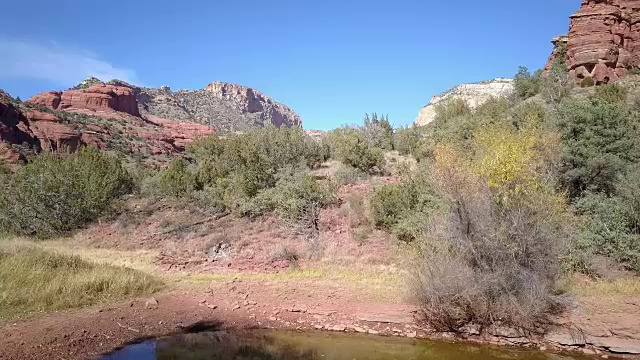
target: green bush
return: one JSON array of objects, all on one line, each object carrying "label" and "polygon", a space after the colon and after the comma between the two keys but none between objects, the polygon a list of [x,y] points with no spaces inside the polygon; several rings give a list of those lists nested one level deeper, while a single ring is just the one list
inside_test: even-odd
[{"label": "green bush", "polygon": [[377,113],[373,113],[371,117],[367,114],[365,114],[364,125],[362,128],[365,138],[371,146],[387,150],[393,150],[393,129],[388,119],[388,114],[386,118],[382,115],[379,119]]},{"label": "green bush", "polygon": [[594,96],[593,94],[593,99],[597,101],[602,101],[606,103],[613,104],[620,104],[625,102],[627,98],[627,89],[617,84],[605,84],[597,87]]},{"label": "green bush", "polygon": [[514,86],[516,93],[520,99],[524,100],[534,96],[541,92],[542,84],[542,71],[538,70],[532,75],[526,67],[520,66],[518,73],[514,77]]},{"label": "green bush", "polygon": [[580,82],[580,86],[584,88],[589,87],[591,87],[595,85],[595,82],[592,77],[586,77]]},{"label": "green bush", "polygon": [[396,129],[393,135],[393,139],[394,149],[405,155],[411,155],[415,154],[420,144],[422,136],[422,130],[418,127],[403,127]]},{"label": "green bush", "polygon": [[468,105],[465,101],[459,98],[454,99],[446,102],[435,106],[436,115],[433,122],[447,122],[453,119],[470,114],[471,110]]},{"label": "green bush", "polygon": [[383,149],[374,146],[369,143],[365,137],[364,133],[358,129],[351,127],[345,127],[331,131],[327,136],[327,141],[331,150],[331,157],[348,165],[359,169],[368,173],[378,173],[382,171],[385,162]]},{"label": "green bush", "polygon": [[132,191],[133,187],[132,179],[118,159],[101,153],[96,149],[85,148],[74,154],[65,156],[48,153],[40,154],[30,163],[18,169],[16,173],[9,177],[0,196],[0,226],[14,233],[42,237],[49,237],[73,230],[107,213],[111,208],[112,202],[117,198]]},{"label": "green bush", "polygon": [[189,169],[189,165],[185,159],[179,156],[178,158],[174,159],[168,168],[161,171],[158,175],[157,189],[161,194],[176,197],[184,196],[192,193],[197,187],[195,174]]},{"label": "green bush", "polygon": [[299,168],[288,168],[281,171],[278,175],[276,185],[272,188],[261,190],[256,197],[251,200],[243,210],[244,214],[255,215],[261,215],[275,210],[282,217],[289,220],[296,220],[300,219],[304,216],[311,206],[323,206],[332,202],[334,190],[327,186],[324,186],[315,180],[311,174]]},{"label": "green bush", "polygon": [[433,190],[426,180],[413,175],[407,177],[404,181],[398,184],[391,184],[385,185],[378,189],[373,195],[370,202],[371,206],[371,216],[374,223],[377,227],[394,233],[400,240],[408,242],[412,241],[418,237],[425,227],[431,213],[437,204],[437,199]]},{"label": "green bush", "polygon": [[610,103],[596,97],[588,101],[574,100],[564,102],[559,109],[559,127],[564,148],[563,163],[561,178],[563,184],[574,198],[586,191],[596,192],[613,193],[615,180],[631,164],[637,161],[637,120],[627,107],[621,104]]},{"label": "green bush", "polygon": [[576,207],[578,214],[583,216],[584,221],[579,236],[576,253],[582,255],[578,262],[579,270],[591,271],[589,262],[592,254],[608,256],[623,264],[632,271],[640,272],[640,236],[638,228],[636,208],[620,197],[601,194],[588,194],[577,201]]},{"label": "green bush", "polygon": [[528,126],[537,126],[545,123],[547,118],[547,113],[544,105],[540,102],[528,101],[530,102],[525,102],[511,109],[510,113],[511,115],[511,125],[517,129],[522,129]]},{"label": "green bush", "polygon": [[188,146],[186,156],[174,160],[169,167],[153,173],[141,182],[143,194],[155,196],[169,196],[210,211],[219,212],[229,211],[240,216],[256,216],[275,211],[284,218],[292,220],[308,209],[310,203],[322,204],[326,196],[330,197],[330,190],[322,186],[309,174],[310,170],[326,160],[327,154],[325,145],[309,137],[299,128],[282,128],[268,127],[225,137],[214,136],[198,139]]}]

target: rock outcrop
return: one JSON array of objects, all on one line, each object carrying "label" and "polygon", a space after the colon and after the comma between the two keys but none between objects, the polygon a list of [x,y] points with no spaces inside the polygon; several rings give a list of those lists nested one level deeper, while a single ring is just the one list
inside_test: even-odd
[{"label": "rock outcrop", "polygon": [[580,10],[575,14],[571,16],[571,22],[566,44],[566,62],[571,77],[578,83],[587,78],[592,78],[595,83],[608,83],[626,75],[630,70],[640,68],[640,0],[583,0]]},{"label": "rock outcrop", "polygon": [[550,56],[544,69],[544,72],[547,72],[551,70],[554,64],[558,60],[566,60],[566,52],[568,41],[568,36],[564,35],[562,36],[558,36],[552,39],[552,44],[554,45],[552,53]]},{"label": "rock outcrop", "polygon": [[46,106],[55,110],[73,111],[74,110],[86,110],[99,113],[122,112],[134,116],[140,116],[136,98],[131,88],[104,84],[95,84],[86,89],[74,90],[69,90],[61,92],[51,91],[38,94],[31,98],[27,102],[32,104]]},{"label": "rock outcrop", "polygon": [[1,97],[0,102],[0,142],[4,159],[10,162],[15,162],[24,157],[16,147],[26,147],[35,152],[44,150],[59,151],[75,151],[82,143],[82,135],[71,126],[64,124],[62,120],[53,114],[35,110],[27,110],[15,103],[9,102],[7,97]]},{"label": "rock outcrop", "polygon": [[[147,118],[132,115],[127,112],[120,112],[115,109],[125,109],[117,102],[109,102],[107,110],[92,111],[93,108],[102,109],[97,102],[84,101],[72,102],[74,106],[63,106],[69,97],[64,95],[70,93],[74,96],[79,92],[72,90],[59,93],[42,93],[27,103],[22,104],[0,91],[0,159],[10,163],[18,163],[30,155],[43,151],[74,151],[84,145],[119,152],[132,159],[145,160],[149,163],[162,165],[171,160],[171,156],[184,151],[187,144],[199,137],[215,134],[215,129],[205,125],[192,123],[180,123],[151,116]],[[46,110],[41,107],[47,107],[58,111]],[[124,94],[132,94],[130,90]],[[80,92],[83,96],[88,92]]]},{"label": "rock outcrop", "polygon": [[493,80],[470,84],[462,84],[442,94],[435,96],[430,100],[429,104],[422,108],[414,123],[416,126],[423,126],[432,122],[436,116],[436,106],[445,103],[454,99],[463,99],[472,110],[483,104],[492,98],[505,96],[509,96],[514,91],[513,79],[507,78],[497,78]]},{"label": "rock outcrop", "polygon": [[301,125],[300,117],[290,108],[273,100],[259,91],[243,86],[228,83],[214,82],[203,89],[191,91],[187,90],[173,91],[167,87],[158,88],[160,89],[132,87],[137,98],[142,116],[150,115],[181,122],[195,122],[213,127],[221,134],[240,132],[269,125],[293,127]]}]

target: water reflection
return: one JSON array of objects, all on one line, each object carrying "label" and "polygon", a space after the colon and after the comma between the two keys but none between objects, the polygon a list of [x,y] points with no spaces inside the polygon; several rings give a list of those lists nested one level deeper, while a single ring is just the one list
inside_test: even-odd
[{"label": "water reflection", "polygon": [[583,357],[552,354],[520,349],[512,349],[466,344],[456,344],[361,335],[326,333],[304,333],[284,331],[250,331],[242,332],[212,331],[192,334],[186,334],[150,340],[128,346],[102,357],[102,360],[171,360],[176,359],[199,360],[226,359],[249,360],[407,360],[466,360],[470,359],[485,360],[502,360],[507,359],[540,360],[583,359]]}]

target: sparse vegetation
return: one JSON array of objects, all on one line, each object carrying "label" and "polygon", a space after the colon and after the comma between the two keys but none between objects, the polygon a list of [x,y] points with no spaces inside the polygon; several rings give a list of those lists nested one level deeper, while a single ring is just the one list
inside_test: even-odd
[{"label": "sparse vegetation", "polygon": [[332,176],[337,186],[341,186],[345,185],[352,184],[368,179],[368,174],[359,169],[352,167],[347,165],[341,164]]}]

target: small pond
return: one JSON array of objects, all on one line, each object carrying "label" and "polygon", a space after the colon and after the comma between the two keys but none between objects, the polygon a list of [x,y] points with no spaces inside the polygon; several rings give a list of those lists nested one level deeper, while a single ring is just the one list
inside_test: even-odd
[{"label": "small pond", "polygon": [[311,332],[304,333],[300,332],[276,330],[258,330],[254,331],[232,332],[220,331],[185,334],[148,340],[122,348],[100,358],[102,360],[119,360],[222,359],[255,360],[259,359],[276,360],[426,360],[466,360],[470,359],[485,360],[504,360],[511,359],[534,360],[566,360],[585,359],[585,357],[547,353],[532,350],[487,346],[462,343],[450,343],[355,334]]}]

